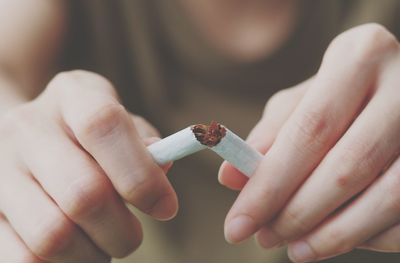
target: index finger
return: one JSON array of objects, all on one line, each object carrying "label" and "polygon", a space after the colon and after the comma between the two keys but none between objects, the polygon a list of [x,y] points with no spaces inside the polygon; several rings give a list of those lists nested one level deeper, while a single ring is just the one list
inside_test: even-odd
[{"label": "index finger", "polygon": [[57,78],[49,85],[50,89],[57,89],[58,95],[57,100],[60,106],[61,121],[71,130],[71,135],[97,162],[107,175],[117,191],[124,199],[144,212],[149,214],[158,219],[166,219],[175,215],[177,208],[177,197],[162,169],[153,161],[137,131],[130,115],[118,101],[113,87],[107,80],[93,73],[78,71],[65,73]]}]

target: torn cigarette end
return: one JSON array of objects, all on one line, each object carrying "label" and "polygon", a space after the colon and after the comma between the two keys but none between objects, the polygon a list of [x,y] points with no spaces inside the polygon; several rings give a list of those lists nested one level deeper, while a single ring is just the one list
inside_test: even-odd
[{"label": "torn cigarette end", "polygon": [[226,130],[222,125],[215,121],[211,121],[210,125],[202,124],[197,124],[192,126],[191,128],[197,140],[202,144],[206,146],[211,147],[216,146],[226,134]]},{"label": "torn cigarette end", "polygon": [[190,126],[148,146],[147,148],[155,161],[161,165],[177,160],[189,155],[207,148],[213,151],[226,160],[244,174],[250,177],[255,171],[262,158],[261,154],[250,146],[237,135],[217,122],[213,121],[209,125],[199,124]]}]

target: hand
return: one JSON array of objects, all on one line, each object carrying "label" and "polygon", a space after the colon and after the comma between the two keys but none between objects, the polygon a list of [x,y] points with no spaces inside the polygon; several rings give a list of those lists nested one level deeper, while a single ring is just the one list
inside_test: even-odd
[{"label": "hand", "polygon": [[157,136],[157,132],[141,118],[131,116],[119,103],[115,91],[109,82],[94,73],[79,71],[58,74],[50,83],[47,88],[37,99],[9,112],[0,119],[0,253],[6,262],[109,262],[111,257],[124,257],[137,248],[142,239],[142,230],[139,222],[123,203],[126,201],[157,219],[169,219],[175,215],[177,208],[177,198],[162,169],[155,163],[147,151],[140,135]]},{"label": "hand", "polygon": [[227,216],[225,226],[226,239],[233,243],[240,242],[255,233],[259,243],[266,248],[289,243],[289,255],[294,262],[307,262],[321,259],[344,253],[358,247],[381,251],[400,252],[400,96],[400,47],[395,37],[380,25],[369,24],[354,28],[338,36],[331,44],[326,52],[321,66],[316,76],[294,88],[280,92],[267,104],[263,117],[250,134],[248,142],[266,154],[258,169],[248,182],[243,176],[227,163],[222,165],[219,177],[221,182],[231,188],[242,190]]}]

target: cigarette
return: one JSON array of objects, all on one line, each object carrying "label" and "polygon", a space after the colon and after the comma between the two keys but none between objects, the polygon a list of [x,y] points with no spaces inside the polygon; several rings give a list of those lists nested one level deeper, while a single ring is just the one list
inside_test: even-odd
[{"label": "cigarette", "polygon": [[171,135],[148,146],[147,148],[153,157],[153,158],[159,165],[163,165],[168,163],[182,158],[207,148],[207,147],[199,142],[194,135],[192,127],[188,127]]},{"label": "cigarette", "polygon": [[210,149],[216,153],[231,164],[237,169],[245,175],[249,177],[255,172],[262,158],[261,154],[250,146],[237,135],[219,123],[212,121],[210,125],[200,124],[193,125],[175,133],[147,147],[153,158],[159,165],[162,165],[179,159],[205,149]]}]

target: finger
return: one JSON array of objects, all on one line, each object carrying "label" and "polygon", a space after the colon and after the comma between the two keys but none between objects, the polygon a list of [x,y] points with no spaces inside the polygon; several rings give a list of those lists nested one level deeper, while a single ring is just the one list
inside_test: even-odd
[{"label": "finger", "polygon": [[33,254],[26,246],[11,227],[3,215],[0,214],[0,252],[1,258],[7,262],[22,262],[41,263],[45,263]]},{"label": "finger", "polygon": [[[378,251],[385,252],[400,252],[400,223],[394,226],[375,236],[360,246],[360,247],[365,249]],[[398,53],[397,57],[393,57],[392,63],[389,63],[387,67],[389,69],[385,71],[384,78],[386,82],[386,89],[391,90],[395,92],[397,88],[395,83],[399,83],[400,80],[398,78],[399,74],[397,73],[400,68],[400,56]],[[395,98],[398,96],[394,95],[394,96],[390,98]]]},{"label": "finger", "polygon": [[[99,247],[108,254],[114,257],[123,257],[134,251],[142,241],[142,233],[139,221],[131,213],[117,194],[108,178],[94,160],[85,152],[70,140],[61,127],[55,125],[48,119],[46,127],[36,127],[30,130],[29,135],[25,136],[26,141],[22,140],[20,146],[23,159],[36,179],[62,210],[74,223],[78,224],[93,241]],[[42,115],[40,121],[45,121]],[[31,120],[36,118],[32,115]],[[37,138],[46,138],[41,140]]]},{"label": "finger", "polygon": [[155,127],[142,117],[137,115],[131,114],[132,120],[133,118],[134,125],[136,128],[139,135],[142,139],[147,138],[156,137],[160,137],[160,134]]},{"label": "finger", "polygon": [[398,224],[394,226],[375,236],[370,239],[358,247],[363,249],[381,252],[400,252],[400,224]]},{"label": "finger", "polygon": [[[400,147],[400,141],[398,135],[400,131],[400,118],[398,90],[393,88],[400,80],[398,72],[393,72],[393,76],[398,76],[391,79],[387,74],[377,83],[378,89],[370,102],[335,146],[329,151],[324,160],[316,169],[270,226],[273,233],[269,233],[271,246],[280,241],[294,239],[308,232],[336,209],[368,186],[378,175],[387,166],[397,157]],[[307,210],[305,206],[314,208]],[[274,235],[276,240],[271,240]],[[263,240],[264,246],[267,241]]]},{"label": "finger", "polygon": [[280,130],[298,105],[308,89],[312,84],[315,78],[311,78],[293,87],[281,91],[272,96],[265,107],[263,115],[259,122],[250,133],[246,141],[251,145],[260,149],[268,149],[272,144]]},{"label": "finger", "polygon": [[[146,147],[162,139],[158,137],[145,137],[147,138],[143,138],[143,142]],[[160,166],[164,172],[166,174],[172,166],[173,164],[173,162],[170,162]]]},{"label": "finger", "polygon": [[[350,30],[338,37],[328,49],[318,74],[295,110],[283,127],[254,175],[245,186],[228,214],[225,225],[225,232],[227,239],[232,242],[239,242],[254,233],[264,224],[270,220],[283,206],[300,185],[315,168],[329,150],[343,134],[363,106],[370,93],[376,70],[380,62],[375,54],[383,55],[392,50],[392,39],[388,40],[388,36],[383,35],[381,27],[368,25]],[[347,61],[344,65],[341,57],[346,57]],[[377,45],[375,40],[378,36],[381,40]]]},{"label": "finger", "polygon": [[10,173],[9,179],[6,184],[0,184],[0,207],[6,216],[12,226],[30,250],[35,255],[43,260],[55,262],[109,262],[109,258],[104,255],[69,219],[65,216],[32,178],[27,175]]},{"label": "finger", "polygon": [[295,262],[308,262],[329,257],[347,252],[362,244],[379,233],[397,224],[400,216],[400,197],[399,193],[400,171],[400,157],[379,179],[352,203],[332,218],[324,223],[314,231],[300,240],[296,241],[289,245],[289,254],[291,259]]},{"label": "finger", "polygon": [[[129,115],[116,99],[113,88],[110,83],[99,76],[88,72],[77,71],[62,74],[55,78],[49,86],[49,93],[55,90],[59,92],[58,102],[60,103],[62,119],[71,130],[78,141],[93,157],[103,169],[120,195],[127,201],[143,211],[159,219],[169,219],[177,213],[177,197],[162,169],[154,162],[150,154],[146,149]],[[90,104],[86,99],[90,97]]]},{"label": "finger", "polygon": [[218,175],[218,179],[219,183],[228,188],[232,190],[240,190],[245,186],[248,181],[248,177],[244,175],[238,170],[236,168],[226,161],[224,161],[221,165],[219,169]]},{"label": "finger", "polygon": [[[265,154],[271,146],[277,135],[280,129],[289,117],[306,91],[312,79],[310,79],[294,87],[276,93],[268,102],[266,106],[262,117],[260,120],[250,133],[246,142],[262,153]],[[235,167],[225,161],[221,166],[219,171],[218,178],[220,183],[234,190],[238,190],[242,189],[248,180],[248,177],[239,172]]]}]

